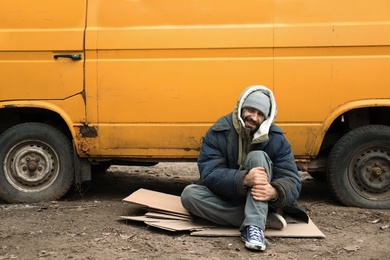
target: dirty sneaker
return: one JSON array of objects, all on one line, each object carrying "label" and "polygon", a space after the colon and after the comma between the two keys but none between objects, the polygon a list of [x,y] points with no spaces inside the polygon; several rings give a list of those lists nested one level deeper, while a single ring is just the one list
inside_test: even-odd
[{"label": "dirty sneaker", "polygon": [[249,249],[260,251],[264,251],[266,248],[264,233],[262,229],[256,226],[250,225],[251,226],[246,226],[242,232],[241,233],[241,238],[244,243],[245,241],[245,247]]},{"label": "dirty sneaker", "polygon": [[285,219],[280,214],[274,213],[269,213],[267,217],[266,224],[266,228],[281,230],[285,228],[287,225],[287,223]]}]

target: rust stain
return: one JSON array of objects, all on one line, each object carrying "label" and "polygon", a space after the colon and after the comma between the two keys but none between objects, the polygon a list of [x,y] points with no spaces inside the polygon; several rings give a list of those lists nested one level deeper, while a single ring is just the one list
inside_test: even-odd
[{"label": "rust stain", "polygon": [[80,127],[80,135],[81,133],[82,137],[89,138],[96,138],[98,136],[98,132],[96,128],[97,127],[91,127],[87,125],[83,125],[85,126]]},{"label": "rust stain", "polygon": [[79,131],[76,136],[75,141],[79,152],[85,155],[89,155],[91,151],[92,150],[96,149],[98,140],[98,132],[96,127],[91,127],[87,125],[82,125],[84,126],[79,127]]},{"label": "rust stain", "polygon": [[200,150],[201,145],[201,141],[198,141],[194,136],[193,138],[192,136],[188,138],[188,142],[189,142],[191,148],[188,148],[188,150],[189,150],[193,149],[198,151],[199,150]]}]

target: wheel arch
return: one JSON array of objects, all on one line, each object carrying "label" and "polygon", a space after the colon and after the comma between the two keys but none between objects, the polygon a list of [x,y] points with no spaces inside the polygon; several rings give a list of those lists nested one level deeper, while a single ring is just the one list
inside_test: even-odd
[{"label": "wheel arch", "polygon": [[20,101],[18,102],[2,102],[0,108],[0,134],[9,128],[13,126],[21,123],[30,122],[36,122],[45,123],[52,126],[56,128],[72,140],[76,134],[73,125],[74,123],[66,112],[59,107],[52,104],[52,103],[40,101],[35,102],[27,101]]},{"label": "wheel arch", "polygon": [[390,114],[390,99],[370,99],[368,100],[361,100],[348,102],[339,106],[332,110],[328,117],[324,120],[310,151],[312,158],[309,163],[309,164],[305,170],[312,172],[326,172],[327,158],[332,148],[343,135],[352,130],[360,126],[373,125],[373,124],[390,126],[390,117],[387,116]]},{"label": "wheel arch", "polygon": [[374,124],[378,124],[390,126],[390,118],[387,116],[390,112],[390,100],[386,99],[372,99],[368,100],[351,101],[341,105],[332,110],[329,116],[324,121],[318,135],[312,148],[311,154],[319,154],[321,150],[333,145],[340,139],[342,135],[351,130],[361,126]]}]

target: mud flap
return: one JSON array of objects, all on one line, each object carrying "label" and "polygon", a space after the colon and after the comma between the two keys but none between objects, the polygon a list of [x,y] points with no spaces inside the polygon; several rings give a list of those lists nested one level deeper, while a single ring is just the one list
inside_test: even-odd
[{"label": "mud flap", "polygon": [[74,181],[76,187],[80,187],[83,182],[90,181],[91,179],[91,165],[88,160],[89,159],[84,158],[80,158],[77,154],[74,143],[73,142],[73,146],[74,166],[74,172],[75,176]]}]

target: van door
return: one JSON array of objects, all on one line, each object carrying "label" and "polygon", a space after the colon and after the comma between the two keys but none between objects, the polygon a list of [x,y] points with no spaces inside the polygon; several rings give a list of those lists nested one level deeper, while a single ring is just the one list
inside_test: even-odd
[{"label": "van door", "polygon": [[65,99],[83,91],[83,48],[86,8],[86,0],[61,0],[57,1],[45,0],[24,1],[20,0],[2,0],[0,4],[0,70],[2,74],[0,78],[0,96],[2,100],[42,100]]},{"label": "van door", "polygon": [[[97,10],[96,17],[89,15],[86,48],[92,50],[96,47],[97,53],[91,52],[90,56],[97,59],[97,65],[89,60],[87,64],[86,81],[97,84],[96,97],[87,97],[89,104],[97,101],[101,156],[151,158],[197,158],[202,136],[219,117],[232,111],[239,95],[244,88],[256,84],[266,85],[271,88],[273,83],[273,64],[272,59],[273,33],[272,0],[258,1],[201,1],[178,0],[152,1],[93,0],[88,3],[91,9]],[[97,78],[93,77],[91,70],[97,70]]]}]

